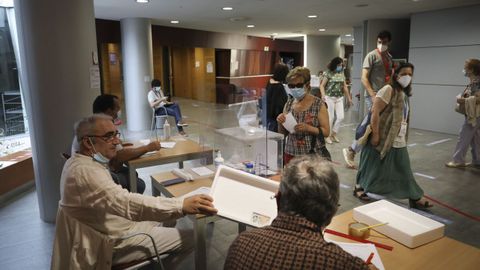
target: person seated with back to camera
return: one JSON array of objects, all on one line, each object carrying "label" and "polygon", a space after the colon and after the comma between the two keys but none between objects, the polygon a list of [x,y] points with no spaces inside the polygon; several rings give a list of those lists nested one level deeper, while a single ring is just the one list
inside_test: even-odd
[{"label": "person seated with back to camera", "polygon": [[166,110],[167,115],[174,116],[177,127],[179,134],[186,136],[186,134],[183,129],[184,126],[189,126],[183,120],[179,105],[176,103],[168,101],[168,97],[164,95],[161,87],[161,83],[159,79],[154,79],[151,83],[151,88],[148,94],[148,101],[151,107],[151,108],[155,109],[155,115],[165,115]]},{"label": "person seated with back to camera", "polygon": [[[121,143],[116,146],[117,152],[116,156],[109,161],[109,170],[114,181],[116,183],[131,192],[129,170],[125,163],[131,160],[138,158],[148,152],[161,150],[160,142],[156,141],[153,141],[148,144],[134,148],[132,143]],[[122,123],[120,116],[120,102],[117,96],[109,94],[104,94],[97,96],[93,103],[92,108],[94,114],[103,114],[111,117],[113,123],[117,126]],[[138,177],[138,173],[136,173],[136,185],[137,189],[136,192],[142,194],[145,190],[146,186],[144,181]],[[74,156],[80,149],[76,136],[72,144],[71,156]]]},{"label": "person seated with back to camera", "polygon": [[339,183],[338,176],[329,162],[315,155],[306,155],[292,159],[284,171],[276,197],[278,209],[278,214],[270,226],[249,230],[242,233],[235,239],[229,249],[224,267],[225,270],[250,269],[308,269],[312,270],[319,269],[325,270],[332,269],[366,269],[378,269],[372,264],[367,265],[363,260],[346,252],[336,244],[325,241],[322,231],[327,227],[338,209],[339,193]]},{"label": "person seated with back to camera", "polygon": [[155,247],[148,236],[140,235],[126,239],[121,239],[125,236],[141,233],[146,233],[154,238],[156,248],[160,254],[171,254],[162,261],[167,269],[173,269],[192,251],[194,242],[192,230],[184,230],[161,226],[161,222],[171,221],[189,214],[214,215],[217,211],[212,204],[213,200],[209,195],[196,195],[184,198],[153,197],[129,192],[114,183],[108,169],[108,161],[114,158],[117,154],[116,146],[120,143],[119,134],[110,117],[103,114],[96,114],[78,121],[75,125],[75,132],[79,147],[79,151],[66,161],[61,176],[59,209],[57,214],[55,238],[51,264],[51,269],[98,269],[102,270],[111,269],[113,265],[151,258],[155,253]]}]

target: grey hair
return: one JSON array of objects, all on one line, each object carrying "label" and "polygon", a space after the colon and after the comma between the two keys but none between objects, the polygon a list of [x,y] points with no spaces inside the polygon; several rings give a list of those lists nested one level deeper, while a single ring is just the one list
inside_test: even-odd
[{"label": "grey hair", "polygon": [[93,133],[97,122],[103,120],[108,121],[112,121],[112,117],[105,114],[94,114],[90,116],[83,118],[75,123],[74,128],[75,135],[78,143],[82,142],[81,141],[85,136]]},{"label": "grey hair", "polygon": [[289,164],[285,169],[283,173],[279,189],[280,193],[279,206],[279,211],[289,214],[296,215],[300,215],[320,227],[324,227],[328,225],[336,212],[338,207],[339,195],[339,183],[338,176],[329,162],[319,157],[311,155],[307,155],[290,160]]}]

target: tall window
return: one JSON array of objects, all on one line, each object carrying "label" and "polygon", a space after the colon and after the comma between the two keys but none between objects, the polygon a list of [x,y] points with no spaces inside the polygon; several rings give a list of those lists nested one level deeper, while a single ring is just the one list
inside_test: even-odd
[{"label": "tall window", "polygon": [[14,48],[15,42],[12,38],[17,38],[12,35],[12,31],[13,8],[7,4],[0,1],[0,157],[30,147],[26,117],[19,81],[16,57]]}]

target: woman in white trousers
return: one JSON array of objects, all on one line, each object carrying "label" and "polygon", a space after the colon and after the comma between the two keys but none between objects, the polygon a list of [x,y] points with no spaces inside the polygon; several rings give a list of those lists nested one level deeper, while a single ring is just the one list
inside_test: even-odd
[{"label": "woman in white trousers", "polygon": [[[344,97],[347,97],[347,106],[352,106],[352,100],[345,80],[343,60],[339,57],[334,57],[327,66],[328,70],[324,73],[324,77],[321,83],[320,88],[322,96],[328,107],[329,120],[331,129],[330,135],[325,141],[330,144],[333,142],[341,142],[337,137],[340,125],[344,118]],[[335,122],[333,121],[335,116],[336,116]]]}]

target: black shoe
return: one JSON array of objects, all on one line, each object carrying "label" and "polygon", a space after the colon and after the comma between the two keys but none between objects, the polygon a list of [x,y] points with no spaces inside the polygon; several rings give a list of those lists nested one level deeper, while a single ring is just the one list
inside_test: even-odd
[{"label": "black shoe", "polygon": [[433,206],[429,201],[425,201],[422,203],[421,204],[420,199],[417,200],[409,199],[409,207],[412,208],[423,210],[433,207]]},{"label": "black shoe", "polygon": [[353,191],[353,196],[361,200],[366,202],[371,201],[371,199],[366,193],[362,187],[355,187]]}]

